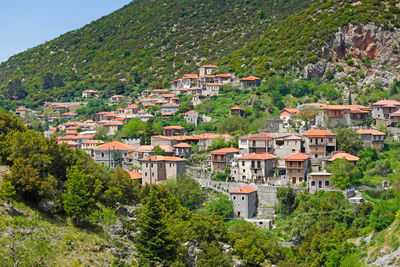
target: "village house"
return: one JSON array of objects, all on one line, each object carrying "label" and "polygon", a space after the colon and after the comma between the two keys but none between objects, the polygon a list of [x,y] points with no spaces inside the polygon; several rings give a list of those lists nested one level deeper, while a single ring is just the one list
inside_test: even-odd
[{"label": "village house", "polygon": [[390,114],[389,119],[390,117],[390,124],[387,126],[396,127],[400,127],[400,109]]},{"label": "village house", "polygon": [[199,77],[197,74],[184,74],[182,80],[181,78],[182,82],[181,87],[185,88],[189,88],[194,87],[198,85],[198,81]]},{"label": "village house", "polygon": [[21,118],[32,118],[32,117],[34,113],[34,111],[30,109],[24,107],[20,107],[15,110],[15,114]]},{"label": "village house", "polygon": [[[133,151],[126,156],[124,158],[124,165],[130,164],[133,165],[140,165],[140,160],[144,158],[148,158],[154,155],[154,149],[156,145],[141,145],[141,146],[134,148]],[[173,156],[175,151],[174,148],[168,145],[158,145],[160,149],[164,150],[166,154],[166,156]]]},{"label": "village house", "polygon": [[202,134],[197,135],[193,137],[192,136],[192,140],[198,144],[200,152],[201,151],[206,150],[210,148],[211,148],[213,140],[219,138],[224,139],[225,142],[227,142],[231,141],[232,137],[232,136],[225,134],[208,133],[204,133]]},{"label": "village house", "polygon": [[206,83],[204,87],[203,93],[201,93],[205,96],[211,97],[217,95],[219,95],[219,92],[221,85],[220,83]]},{"label": "village house", "polygon": [[87,140],[82,142],[81,147],[84,151],[92,157],[94,157],[94,148],[95,148],[99,145],[105,144],[104,143],[104,142],[100,140]]},{"label": "village house", "polygon": [[165,126],[167,127],[163,127],[163,135],[166,136],[171,136],[184,135],[185,133],[185,128],[181,126]]},{"label": "village house", "polygon": [[99,164],[103,166],[108,167],[113,169],[118,166],[122,167],[124,157],[126,157],[129,153],[135,149],[135,147],[116,141],[113,141],[108,143],[98,146],[93,149],[94,153],[94,161]]},{"label": "village house", "polygon": [[287,171],[287,176],[289,183],[293,184],[294,185],[303,183],[306,179],[307,178],[307,174],[310,172],[311,168],[309,160],[310,158],[307,154],[301,153],[297,153],[290,156],[284,158],[285,162],[285,166]]},{"label": "village house", "polygon": [[142,174],[140,172],[136,171],[132,171],[126,170],[126,171],[129,175],[131,179],[136,181],[137,180],[141,185],[143,184],[142,179]]},{"label": "village house", "polygon": [[139,110],[139,106],[135,104],[130,104],[132,105],[129,105],[124,109],[123,110],[125,114],[137,114]]},{"label": "village house", "polygon": [[239,146],[240,154],[259,153],[273,153],[273,139],[274,137],[266,133],[259,133],[257,134],[251,134],[241,137],[239,137]]},{"label": "village house", "polygon": [[239,151],[239,150],[235,148],[224,148],[216,150],[215,150],[210,153],[211,157],[212,164],[212,168],[211,168],[213,172],[223,172],[225,171],[225,167],[229,167],[229,163],[236,153],[237,155]]},{"label": "village house", "polygon": [[52,107],[52,108],[54,112],[58,112],[60,114],[64,112],[68,112],[69,111],[69,107],[67,105],[61,104],[60,105],[56,105]]},{"label": "village house", "polygon": [[75,113],[69,112],[65,112],[67,113],[63,113],[61,116],[69,121],[74,120],[77,118],[77,114]]},{"label": "village house", "polygon": [[383,123],[386,125],[390,124],[390,114],[394,113],[400,109],[400,102],[399,102],[395,100],[381,100],[372,104],[372,115],[373,119],[375,119],[377,123]]},{"label": "village house", "polygon": [[315,119],[315,126],[323,128],[332,128],[338,126],[349,126],[364,123],[367,118],[371,116],[371,108],[359,105],[323,105],[320,109],[316,114]]},{"label": "village house", "polygon": [[252,217],[256,214],[257,204],[256,206],[257,200],[257,190],[250,186],[245,186],[230,192],[230,199],[231,199],[233,203],[234,213],[234,217],[237,218],[241,218],[248,219]]},{"label": "village house", "polygon": [[114,103],[118,103],[124,101],[125,101],[126,97],[122,95],[115,95],[109,98],[109,102]]},{"label": "village house", "polygon": [[[274,153],[277,157],[282,158],[301,152],[302,146],[302,139],[299,135],[293,134],[289,135],[287,135],[275,138]],[[282,163],[284,162],[280,162],[280,164]]]},{"label": "village house", "polygon": [[311,129],[303,133],[304,138],[304,142],[305,152],[309,155],[311,159],[316,160],[324,160],[332,155],[332,151],[336,151],[336,134],[333,133],[327,130]]},{"label": "village house", "polygon": [[193,110],[191,110],[187,112],[184,115],[184,119],[185,119],[187,123],[191,123],[196,125],[196,127],[198,123],[199,113]]},{"label": "village house", "polygon": [[230,109],[230,114],[231,116],[235,116],[235,115],[237,116],[244,117],[245,113],[244,114],[244,109],[240,107],[236,106],[235,106],[231,108]]},{"label": "village house", "polygon": [[199,84],[204,90],[207,83],[211,84],[215,82],[215,75],[206,75],[204,76],[200,76],[199,80]]},{"label": "village house", "polygon": [[219,67],[215,65],[204,65],[199,68],[199,73],[200,75],[198,76],[203,76],[210,75]]},{"label": "village house", "polygon": [[186,159],[172,156],[163,156],[157,155],[149,158],[145,158],[140,160],[142,169],[142,184],[158,183],[164,181],[168,179],[175,178],[179,175],[185,174],[186,168]]},{"label": "village house", "polygon": [[167,145],[172,146],[176,144],[178,144],[177,143],[176,139],[172,138],[170,137],[172,136],[156,135],[155,136],[151,136],[151,145]]},{"label": "village house", "polygon": [[240,84],[242,89],[247,90],[252,89],[252,88],[260,86],[261,80],[260,78],[254,76],[251,76],[247,77],[240,79]]},{"label": "village house", "polygon": [[376,148],[380,152],[383,148],[386,134],[377,130],[371,129],[361,129],[356,131],[358,132],[356,133],[360,134],[364,144],[364,147],[371,147]]},{"label": "village house", "polygon": [[169,91],[166,89],[155,89],[151,91],[151,94],[159,96],[159,95],[167,93]]},{"label": "village house", "polygon": [[107,134],[108,136],[112,136],[116,134],[116,133],[122,129],[123,124],[122,122],[117,120],[113,120],[105,123],[103,125],[107,130]]},{"label": "village house", "polygon": [[88,89],[83,91],[82,92],[82,98],[98,98],[98,92],[95,90]]},{"label": "village house", "polygon": [[234,82],[234,78],[232,74],[228,73],[229,74],[216,74],[214,78],[214,81],[217,83],[219,83],[223,85],[225,84]]},{"label": "village house", "polygon": [[307,187],[310,193],[314,193],[317,191],[324,190],[328,190],[332,188],[331,183],[331,178],[332,174],[324,171],[325,172],[313,172],[308,174],[307,181]]},{"label": "village house", "polygon": [[239,181],[246,182],[257,182],[266,183],[274,176],[274,172],[276,167],[276,157],[270,154],[266,153],[261,153],[257,154],[253,153],[252,154],[248,154],[238,158],[238,167],[237,165],[238,173],[237,177]]},{"label": "village house", "polygon": [[350,154],[343,151],[335,151],[334,153],[333,151],[333,156],[325,161],[329,164],[333,162],[338,159],[343,159],[353,164],[354,166],[357,165],[358,162],[360,158],[356,156]]},{"label": "village house", "polygon": [[162,104],[160,111],[163,112],[171,112],[175,114],[179,109],[179,105],[178,104],[168,103],[163,105]]},{"label": "village house", "polygon": [[284,108],[284,109],[280,111],[280,120],[282,120],[282,127],[285,128],[289,128],[290,126],[290,121],[294,119],[297,113],[299,112],[298,109],[294,108]]},{"label": "village house", "polygon": [[186,158],[190,158],[191,153],[192,149],[192,146],[186,143],[182,142],[182,143],[177,144],[172,147],[175,149],[175,156],[177,157]]}]

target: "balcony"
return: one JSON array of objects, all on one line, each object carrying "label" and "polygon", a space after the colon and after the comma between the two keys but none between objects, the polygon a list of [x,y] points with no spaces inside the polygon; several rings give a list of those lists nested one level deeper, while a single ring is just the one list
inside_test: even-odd
[{"label": "balcony", "polygon": [[289,169],[304,169],[304,165],[287,165],[285,166]]}]

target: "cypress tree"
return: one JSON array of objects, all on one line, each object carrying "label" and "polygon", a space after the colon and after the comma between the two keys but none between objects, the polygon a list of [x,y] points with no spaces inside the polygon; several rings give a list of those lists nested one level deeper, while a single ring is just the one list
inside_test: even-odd
[{"label": "cypress tree", "polygon": [[169,236],[169,234],[163,219],[163,215],[160,208],[160,204],[157,199],[157,194],[155,190],[150,192],[149,199],[142,212],[138,221],[138,227],[141,233],[137,238],[136,249],[138,253],[139,263],[142,266],[155,266],[159,264],[165,264],[174,257],[175,248],[173,243]]}]

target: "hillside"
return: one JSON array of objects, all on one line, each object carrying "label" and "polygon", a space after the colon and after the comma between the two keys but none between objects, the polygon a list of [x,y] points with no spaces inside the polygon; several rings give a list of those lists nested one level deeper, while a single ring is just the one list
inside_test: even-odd
[{"label": "hillside", "polygon": [[[0,87],[4,87],[6,83],[14,78],[21,78],[25,86],[35,99],[67,97],[77,95],[84,89],[90,87],[99,89],[108,95],[116,93],[122,93],[135,84],[150,84],[154,87],[166,86],[176,75],[197,70],[199,64],[216,61],[226,55],[230,54],[250,42],[255,40],[273,23],[309,6],[313,1],[290,0],[216,1],[211,0],[203,1],[198,0],[174,1],[163,2],[159,1],[142,0],[132,2],[119,10],[92,23],[78,30],[67,33],[51,41],[15,56],[0,65]],[[23,94],[15,98],[23,98]]]}]

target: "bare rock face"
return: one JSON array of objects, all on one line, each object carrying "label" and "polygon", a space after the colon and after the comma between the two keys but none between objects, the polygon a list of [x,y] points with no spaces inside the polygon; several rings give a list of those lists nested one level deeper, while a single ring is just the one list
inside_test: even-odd
[{"label": "bare rock face", "polygon": [[321,78],[324,76],[326,69],[327,64],[326,60],[321,60],[314,64],[309,64],[305,66],[304,71],[304,77],[309,80],[310,80],[313,78]]},{"label": "bare rock face", "polygon": [[[331,59],[342,58],[348,55],[360,59],[368,57],[371,59],[379,59],[382,63],[390,60],[393,53],[394,46],[398,45],[398,41],[400,40],[400,34],[399,30],[392,31],[384,30],[379,26],[372,23],[365,25],[355,25],[349,24],[339,29],[339,30],[332,39],[328,42],[326,46],[322,48],[322,52],[326,57],[329,53],[333,58]],[[399,56],[396,57],[399,61]]]}]

